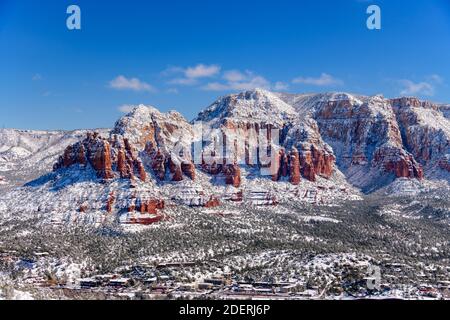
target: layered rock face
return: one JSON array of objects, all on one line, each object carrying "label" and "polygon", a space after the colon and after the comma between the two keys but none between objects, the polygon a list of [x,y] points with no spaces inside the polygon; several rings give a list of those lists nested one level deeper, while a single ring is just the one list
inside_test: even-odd
[{"label": "layered rock face", "polygon": [[303,176],[310,181],[315,182],[316,180],[316,176],[319,175],[327,178],[331,177],[334,169],[335,161],[336,160],[333,154],[328,153],[318,149],[313,145],[311,145],[309,151],[308,149],[304,150],[300,156],[300,165],[301,171]]},{"label": "layered rock face", "polygon": [[444,116],[440,107],[428,102],[423,102],[415,98],[403,98],[390,100],[397,118],[405,148],[409,151],[420,164],[426,168],[429,168],[437,166],[447,171],[446,164],[450,155],[450,120]]},{"label": "layered rock face", "polygon": [[[332,152],[322,154],[321,150],[317,150],[316,144],[312,144],[311,156],[305,155],[302,160],[303,176],[309,176],[310,180],[314,180],[314,171],[318,171],[327,176],[333,170],[332,163],[336,158],[338,168],[345,174],[351,183],[366,190],[370,190],[377,185],[380,178],[390,174],[396,178],[400,177],[422,179],[424,175],[423,164],[420,160],[419,153],[424,153],[423,146],[416,152],[405,140],[404,128],[408,127],[407,123],[413,123],[412,115],[407,116],[400,106],[406,102],[399,100],[388,100],[380,96],[369,97],[355,96],[343,93],[337,94],[282,96],[284,100],[293,103],[299,112],[303,112],[315,121],[319,130],[321,138],[332,147]],[[419,108],[432,108],[426,103],[417,101],[412,102]],[[421,142],[428,148],[442,150],[442,147],[433,148],[424,137]],[[408,135],[410,140],[417,136],[417,130],[410,129]],[[402,121],[398,120],[402,113]],[[435,132],[431,136],[436,137]],[[425,128],[424,132],[428,132]]]},{"label": "layered rock face", "polygon": [[143,156],[152,169],[155,176],[161,181],[166,181],[166,175],[168,175],[168,179],[175,182],[184,180],[186,177],[194,181],[196,177],[195,166],[191,160],[183,159],[172,153],[165,153],[162,149],[158,147],[154,147],[151,143],[148,143],[142,156]]},{"label": "layered rock face", "polygon": [[384,147],[377,150],[374,156],[374,164],[378,164],[382,165],[387,172],[394,173],[397,178],[411,178],[424,179],[424,173],[422,167],[416,161],[412,155],[408,154],[401,150],[397,148],[391,147]]},{"label": "layered rock face", "polygon": [[288,155],[284,149],[281,149],[276,155],[275,159],[278,170],[272,175],[272,181],[278,181],[283,177],[287,177],[289,173],[290,168]]},{"label": "layered rock face", "polygon": [[[295,109],[274,95],[264,90],[254,90],[220,99],[196,118],[219,132],[218,136],[222,143],[218,146],[226,151],[216,149],[215,140],[205,147],[202,153],[202,163],[195,165],[191,153],[192,142],[195,142],[194,125],[189,123],[176,112],[164,114],[151,107],[140,106],[117,122],[110,139],[101,138],[96,134],[91,134],[83,141],[68,147],[63,155],[55,166],[55,170],[69,167],[76,164],[83,166],[91,165],[99,178],[108,179],[119,178],[133,180],[138,177],[143,183],[151,176],[162,182],[167,181],[179,182],[185,179],[196,180],[196,170],[200,169],[210,175],[223,175],[226,184],[239,188],[241,184],[241,166],[265,169],[275,182],[284,177],[294,185],[299,184],[302,176],[313,183],[318,175],[329,179],[335,170],[335,157],[331,148],[322,139],[316,122],[310,118],[299,121]],[[221,154],[217,161],[207,162],[203,158]],[[281,148],[289,151],[277,157],[276,152]],[[270,172],[274,167],[277,172]]]},{"label": "layered rock face", "polygon": [[[189,144],[183,141],[191,133],[190,126],[185,120],[181,120],[178,114],[172,113],[166,116],[155,109],[141,106],[135,109],[133,113],[119,120],[109,139],[101,137],[96,133],[88,133],[85,139],[73,145],[68,146],[58,161],[54,166],[54,170],[70,167],[77,164],[84,167],[88,165],[93,168],[99,178],[108,180],[118,178],[134,180],[137,178],[144,182],[148,180],[149,172],[154,174],[156,178],[162,181],[166,180],[166,175],[173,181],[181,181],[186,178],[195,180],[195,166],[189,158],[185,159],[179,155]],[[179,141],[173,142],[178,137]]]},{"label": "layered rock face", "polygon": [[88,133],[86,139],[73,145],[67,147],[63,155],[59,158],[57,163],[53,166],[55,171],[61,168],[67,168],[73,165],[77,164],[85,167],[88,164],[96,171],[98,178],[109,179],[115,178],[112,168],[112,155],[110,142],[105,139],[100,137],[97,133]]},{"label": "layered rock face", "polygon": [[134,150],[125,139],[119,142],[117,135],[110,139],[101,138],[97,133],[88,133],[85,139],[73,145],[67,147],[63,154],[54,166],[54,170],[70,167],[74,165],[79,165],[83,167],[90,166],[96,172],[97,177],[108,180],[119,177],[133,180],[136,175],[144,182],[147,178],[147,174],[141,160],[137,156]]},{"label": "layered rock face", "polygon": [[150,106],[139,105],[132,112],[119,119],[116,123],[112,133],[127,139],[138,151],[143,151],[149,142],[153,147],[161,147],[164,152],[168,152],[178,145],[189,144],[193,134],[192,127],[180,113],[173,111],[167,113],[163,113]]},{"label": "layered rock face", "polygon": [[172,111],[166,114],[159,112],[156,108],[140,105],[134,111],[120,119],[116,124],[113,133],[126,139],[130,145],[134,146],[141,159],[142,163],[146,163],[150,167],[157,178],[162,181],[168,179],[172,181],[182,181],[185,177],[195,181],[195,167],[190,156],[190,149],[194,133],[191,125],[177,112]]},{"label": "layered rock face", "polygon": [[[226,150],[232,154],[228,157],[240,165],[255,167],[268,168],[273,181],[289,176],[289,180],[295,185],[301,181],[301,175],[311,181],[316,181],[316,174],[327,178],[331,177],[335,167],[335,158],[331,148],[321,138],[318,126],[312,118],[300,118],[298,113],[293,106],[285,102],[276,95],[260,89],[242,93],[221,98],[200,114],[195,121],[201,121],[220,131],[219,137],[226,142]],[[216,169],[216,166],[207,166],[207,172],[211,173],[211,169]],[[283,150],[292,150],[287,153]],[[282,151],[278,151],[281,147]]]},{"label": "layered rock face", "polygon": [[275,158],[277,171],[272,175],[272,181],[278,181],[288,176],[288,180],[294,185],[298,185],[301,180],[301,176],[300,157],[297,149],[295,147],[288,153],[283,149],[280,150]]},{"label": "layered rock face", "polygon": [[289,161],[289,170],[290,182],[295,185],[299,184],[301,179],[300,174],[301,169],[300,166],[300,157],[297,149],[295,148],[294,147],[290,154]]},{"label": "layered rock face", "polygon": [[[259,174],[274,182],[287,182],[297,186],[304,180],[315,182],[331,179],[342,172],[352,184],[369,192],[397,178],[424,179],[429,174],[448,174],[450,154],[450,123],[443,113],[443,107],[412,98],[386,99],[381,96],[368,97],[339,93],[308,95],[273,94],[264,90],[257,89],[221,98],[200,114],[192,123],[187,122],[178,112],[161,113],[153,107],[139,106],[118,121],[108,139],[90,132],[85,139],[68,147],[55,165],[54,170],[75,166],[92,168],[100,179],[127,179],[144,184],[148,183],[162,185],[168,182],[192,181],[197,183],[204,175],[219,176],[228,185],[239,189],[245,182],[244,174]],[[140,203],[137,198],[129,209],[146,212],[153,211],[154,204]],[[106,205],[107,211],[113,211],[115,198],[110,196]],[[209,129],[199,135],[198,122]],[[201,154],[192,155],[200,142]],[[216,205],[213,200],[209,205]]]},{"label": "layered rock face", "polygon": [[380,157],[376,160],[383,166],[383,147],[388,144],[393,148],[401,149],[402,145],[400,132],[397,124],[395,120],[395,115],[386,101],[380,97],[374,97],[364,101],[360,100],[349,95],[343,95],[317,105],[314,116],[317,121],[323,138],[331,144],[334,150],[338,150],[337,156],[339,165],[345,170],[347,168],[361,166],[361,167],[374,165],[374,155],[377,151]]}]

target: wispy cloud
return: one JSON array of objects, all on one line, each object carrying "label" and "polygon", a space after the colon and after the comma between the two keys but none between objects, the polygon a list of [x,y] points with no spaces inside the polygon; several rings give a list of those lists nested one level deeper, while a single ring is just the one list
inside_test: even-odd
[{"label": "wispy cloud", "polygon": [[188,86],[197,84],[198,83],[197,79],[193,78],[176,78],[168,81],[169,84],[176,85]]},{"label": "wispy cloud", "polygon": [[398,82],[402,88],[401,87],[400,95],[413,95],[434,96],[438,86],[444,84],[444,78],[437,74],[433,74],[426,77],[424,81],[415,81],[408,79],[404,79],[398,80]]},{"label": "wispy cloud", "polygon": [[[214,64],[199,64],[192,67],[182,68],[184,67],[170,67],[163,71],[161,75],[170,79],[167,83],[174,86],[195,86],[205,91],[240,91],[260,88],[277,91],[284,91],[289,90],[289,82],[280,81],[272,82],[263,76],[249,70],[230,69],[222,71],[221,66]],[[297,77],[290,82],[297,84],[305,84],[317,86],[339,86],[344,84],[343,81],[326,73],[322,73],[318,78],[308,77]]]},{"label": "wispy cloud", "polygon": [[274,86],[274,89],[278,91],[287,90],[289,89],[289,85],[287,83],[281,82],[276,82]]},{"label": "wispy cloud", "polygon": [[178,76],[168,81],[169,84],[180,85],[188,86],[197,84],[199,79],[204,78],[210,78],[219,74],[222,68],[218,65],[212,64],[214,65],[197,64],[197,65],[185,68],[179,67],[171,67],[162,72],[163,76],[169,76],[178,74]]},{"label": "wispy cloud", "polygon": [[226,84],[221,83],[217,82],[211,82],[202,87],[202,90],[209,91],[223,91],[230,90],[230,87]]},{"label": "wispy cloud", "polygon": [[209,83],[202,87],[203,90],[210,91],[216,91],[239,90],[249,90],[257,88],[261,88],[270,89],[271,85],[267,79],[262,76],[256,75],[252,71],[248,71],[242,72],[238,70],[225,71],[223,76],[224,82],[213,82]]},{"label": "wispy cloud", "polygon": [[140,91],[155,92],[156,90],[153,86],[136,78],[127,78],[123,75],[119,75],[119,76],[109,82],[109,87],[118,90],[125,90]]},{"label": "wispy cloud", "polygon": [[437,74],[433,74],[427,77],[427,81],[429,81],[433,82],[437,84],[443,84],[444,82],[444,78],[441,76]]},{"label": "wispy cloud", "polygon": [[118,111],[120,111],[122,113],[128,113],[132,111],[132,110],[136,107],[132,105],[128,105],[124,104],[126,105],[122,105],[118,107]]},{"label": "wispy cloud", "polygon": [[303,84],[317,86],[339,86],[344,84],[345,83],[341,80],[332,76],[332,75],[326,73],[322,73],[319,77],[316,78],[312,77],[297,77],[291,81],[295,84]]},{"label": "wispy cloud", "polygon": [[171,94],[178,94],[179,92],[177,88],[170,88],[166,90],[166,93]]},{"label": "wispy cloud", "polygon": [[33,75],[32,80],[35,81],[39,81],[43,79],[42,75],[38,73],[37,73]]},{"label": "wispy cloud", "polygon": [[200,64],[194,67],[188,67],[185,71],[185,76],[188,78],[199,78],[210,77],[215,75],[219,73],[221,69],[221,67],[217,65],[211,65],[207,66],[207,65]]},{"label": "wispy cloud", "polygon": [[399,82],[403,87],[403,88],[400,92],[401,95],[418,95],[433,96],[435,92],[435,87],[431,83],[425,82],[417,82],[417,83],[410,80],[404,79],[403,80],[399,80]]},{"label": "wispy cloud", "polygon": [[224,71],[223,79],[224,79],[230,82],[236,82],[245,81],[248,77],[248,71],[246,75],[238,70],[230,70],[225,72]]}]

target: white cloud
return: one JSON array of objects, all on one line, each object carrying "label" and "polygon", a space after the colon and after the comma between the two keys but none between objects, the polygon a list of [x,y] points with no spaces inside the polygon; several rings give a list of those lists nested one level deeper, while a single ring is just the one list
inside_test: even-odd
[{"label": "white cloud", "polygon": [[[171,85],[175,85],[190,86],[199,85],[201,90],[210,91],[240,91],[249,90],[257,88],[280,90],[287,90],[289,86],[283,82],[277,82],[273,84],[264,77],[256,74],[248,70],[242,71],[235,69],[227,70],[222,72],[220,65],[211,65],[199,64],[195,66],[186,68],[176,67],[169,67],[160,74],[165,77],[173,77],[167,83]],[[210,78],[216,78],[216,80],[202,81],[204,79],[208,79]],[[222,79],[217,79],[219,75]]]},{"label": "white cloud", "polygon": [[183,75],[168,81],[169,84],[180,85],[188,86],[197,84],[199,79],[204,78],[210,78],[220,73],[221,69],[220,65],[210,65],[200,64],[190,67],[185,68],[177,67],[171,67],[162,72],[162,76],[169,76],[177,74]]},{"label": "white cloud", "polygon": [[114,89],[121,90],[145,91],[151,92],[155,92],[156,90],[154,87],[147,83],[142,81],[137,78],[127,78],[122,75],[120,75],[114,79],[110,81],[109,86]]},{"label": "white cloud", "polygon": [[426,82],[417,82],[417,83],[410,80],[404,79],[405,80],[400,80],[399,82],[403,87],[403,88],[400,93],[402,95],[418,95],[433,96],[435,91],[435,87],[430,83]]},{"label": "white cloud", "polygon": [[436,88],[444,84],[444,78],[437,74],[432,74],[423,78],[425,80],[416,82],[412,80],[407,79],[403,79],[396,81],[402,88],[399,95],[408,95],[413,96],[411,95],[419,96],[417,95],[428,96],[435,96]]},{"label": "white cloud", "polygon": [[235,90],[249,90],[257,88],[263,88],[270,89],[270,84],[268,80],[261,76],[251,76],[250,78],[245,81],[239,82],[234,82],[230,83],[230,87]]},{"label": "white cloud", "polygon": [[128,113],[132,111],[135,107],[136,106],[130,105],[122,105],[118,107],[118,111],[122,112],[123,113]]},{"label": "white cloud", "polygon": [[293,83],[298,84],[303,84],[317,86],[336,86],[343,85],[343,81],[332,76],[326,73],[322,73],[319,78],[307,77],[299,77],[292,80]]},{"label": "white cloud", "polygon": [[223,78],[228,81],[232,82],[236,82],[243,81],[247,78],[247,76],[238,70],[231,70],[224,72]]},{"label": "white cloud", "polygon": [[220,66],[216,65],[209,65],[209,66],[202,64],[198,64],[197,66],[193,67],[189,67],[185,70],[185,74],[186,78],[200,78],[211,77],[219,73],[221,69]]},{"label": "white cloud", "polygon": [[237,70],[231,70],[224,73],[223,77],[226,83],[216,82],[209,83],[202,88],[203,90],[212,91],[217,91],[238,90],[236,91],[249,90],[259,88],[270,89],[271,85],[269,81],[263,77],[255,74],[250,71],[241,72]]}]

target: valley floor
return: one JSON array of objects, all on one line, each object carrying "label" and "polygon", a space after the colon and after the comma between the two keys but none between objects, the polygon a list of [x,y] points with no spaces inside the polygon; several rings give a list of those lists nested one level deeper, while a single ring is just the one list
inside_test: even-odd
[{"label": "valley floor", "polygon": [[5,299],[173,299],[182,297],[196,299],[212,298],[217,299],[347,299],[370,298],[431,299],[449,299],[450,275],[450,200],[429,195],[412,198],[367,197],[361,201],[347,201],[339,205],[321,206],[305,204],[281,204],[277,206],[246,206],[231,204],[216,208],[199,208],[181,207],[173,208],[168,220],[149,226],[122,225],[112,220],[99,227],[80,225],[63,226],[44,224],[39,217],[12,217],[0,223],[0,298]]}]

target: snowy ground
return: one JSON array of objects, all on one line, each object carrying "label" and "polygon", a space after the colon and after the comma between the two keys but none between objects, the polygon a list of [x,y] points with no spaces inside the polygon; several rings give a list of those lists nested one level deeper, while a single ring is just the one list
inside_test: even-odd
[{"label": "snowy ground", "polygon": [[[395,290],[416,292],[422,284],[438,286],[440,282],[447,281],[450,268],[449,237],[450,201],[424,196],[413,198],[374,197],[349,201],[333,206],[304,203],[291,203],[274,206],[243,206],[238,203],[228,203],[218,208],[193,208],[182,206],[170,207],[166,213],[169,219],[150,226],[123,225],[107,220],[93,228],[91,224],[81,226],[49,224],[40,218],[29,216],[13,217],[0,223],[1,272],[9,286],[20,292],[31,292],[34,298],[53,297],[55,293],[43,290],[41,285],[51,286],[62,284],[72,286],[77,284],[77,279],[108,273],[118,273],[122,276],[128,276],[122,271],[132,266],[179,262],[195,262],[194,266],[169,271],[180,282],[202,281],[203,278],[230,272],[236,280],[253,279],[257,281],[283,281],[307,283],[319,293],[325,290],[327,295],[345,298],[342,294],[353,288],[344,286],[345,279],[355,272],[360,282],[366,277],[369,264],[381,267],[382,281],[392,296]],[[8,289],[8,298],[15,295]]]}]

